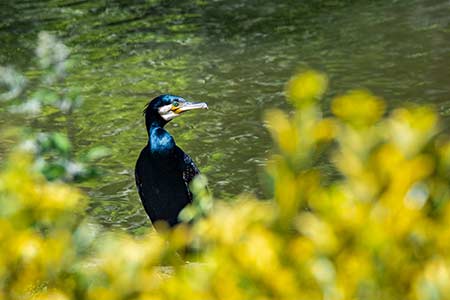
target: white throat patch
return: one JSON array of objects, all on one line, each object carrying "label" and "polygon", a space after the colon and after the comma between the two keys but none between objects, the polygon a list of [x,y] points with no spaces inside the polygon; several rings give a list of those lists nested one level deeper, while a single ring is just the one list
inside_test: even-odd
[{"label": "white throat patch", "polygon": [[173,119],[179,115],[177,114],[171,110],[172,108],[172,104],[168,104],[168,105],[163,106],[158,109],[158,112],[160,115],[165,121],[169,121]]}]

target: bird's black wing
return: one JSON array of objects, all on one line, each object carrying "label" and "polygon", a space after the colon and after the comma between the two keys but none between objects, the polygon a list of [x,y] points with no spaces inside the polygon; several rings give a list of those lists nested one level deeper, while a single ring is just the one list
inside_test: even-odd
[{"label": "bird's black wing", "polygon": [[177,146],[177,150],[179,154],[180,158],[182,158],[182,164],[181,168],[183,179],[186,185],[186,187],[189,193],[190,200],[192,201],[192,193],[190,192],[189,185],[195,176],[196,176],[201,173],[200,172],[191,157],[178,147]]},{"label": "bird's black wing", "polygon": [[199,169],[197,167],[193,161],[190,156],[185,153],[184,154],[184,163],[183,176],[183,180],[188,183],[190,183],[194,177],[200,173]]}]

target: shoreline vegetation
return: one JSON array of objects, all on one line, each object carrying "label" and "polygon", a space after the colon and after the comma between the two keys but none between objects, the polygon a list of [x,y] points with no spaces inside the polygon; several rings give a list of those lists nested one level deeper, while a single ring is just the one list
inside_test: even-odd
[{"label": "shoreline vegetation", "polygon": [[[387,111],[385,101],[365,90],[355,90],[336,97],[331,101],[332,116],[324,117],[320,105],[328,86],[328,78],[320,72],[307,70],[293,77],[286,86],[286,98],[292,107],[289,112],[276,109],[267,111],[264,121],[273,138],[273,153],[266,167],[273,193],[271,201],[260,201],[251,195],[241,195],[228,202],[198,196],[185,216],[199,216],[193,226],[181,225],[172,230],[135,236],[122,232],[108,231],[92,223],[84,212],[89,199],[72,183],[99,174],[92,165],[108,153],[102,148],[88,149],[83,157],[72,157],[69,137],[61,133],[26,133],[26,142],[11,152],[0,172],[0,299],[106,299],[365,299],[447,299],[450,294],[450,140],[442,133],[438,115],[431,107],[417,105]],[[81,103],[79,93],[49,88],[64,79],[69,59],[69,50],[50,34],[42,33],[37,53],[43,75],[36,92],[25,89],[26,79],[11,69],[2,69],[2,79],[10,89],[4,96],[22,112],[34,114],[47,107],[65,112],[68,119]],[[336,177],[325,174],[317,166],[319,157],[325,157],[336,171]],[[193,253],[180,257],[186,247],[194,249]]]}]

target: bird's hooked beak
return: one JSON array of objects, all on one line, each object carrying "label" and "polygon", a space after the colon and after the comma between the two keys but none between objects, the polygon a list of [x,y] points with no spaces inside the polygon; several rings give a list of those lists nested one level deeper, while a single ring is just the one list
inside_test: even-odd
[{"label": "bird's hooked beak", "polygon": [[181,114],[182,113],[190,110],[203,109],[208,109],[208,107],[206,103],[204,102],[180,102],[178,107],[173,107],[172,110],[174,112],[177,114]]},{"label": "bird's hooked beak", "polygon": [[159,111],[158,109],[160,115],[164,120],[169,121],[177,117],[183,113],[187,111],[199,109],[208,109],[207,103],[203,102],[191,102],[185,101],[183,98],[182,100],[178,99],[178,100],[172,102],[172,104],[169,104],[159,108]]}]

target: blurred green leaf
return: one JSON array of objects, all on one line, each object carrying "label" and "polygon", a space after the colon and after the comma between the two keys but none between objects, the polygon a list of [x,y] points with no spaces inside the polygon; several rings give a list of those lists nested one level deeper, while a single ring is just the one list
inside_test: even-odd
[{"label": "blurred green leaf", "polygon": [[47,163],[43,165],[43,166],[40,170],[43,175],[50,181],[52,181],[64,177],[66,170],[64,166],[64,165],[56,163]]},{"label": "blurred green leaf", "polygon": [[111,154],[111,150],[108,148],[103,146],[100,146],[96,147],[89,149],[89,151],[82,157],[84,161],[91,162],[105,157]]},{"label": "blurred green leaf", "polygon": [[33,99],[35,99],[41,102],[45,105],[54,103],[59,100],[59,95],[53,91],[46,89],[39,89],[30,97]]},{"label": "blurred green leaf", "polygon": [[71,149],[71,143],[67,136],[64,134],[58,132],[52,134],[51,139],[53,143],[52,144],[55,148],[55,150],[65,156],[69,154]]}]

